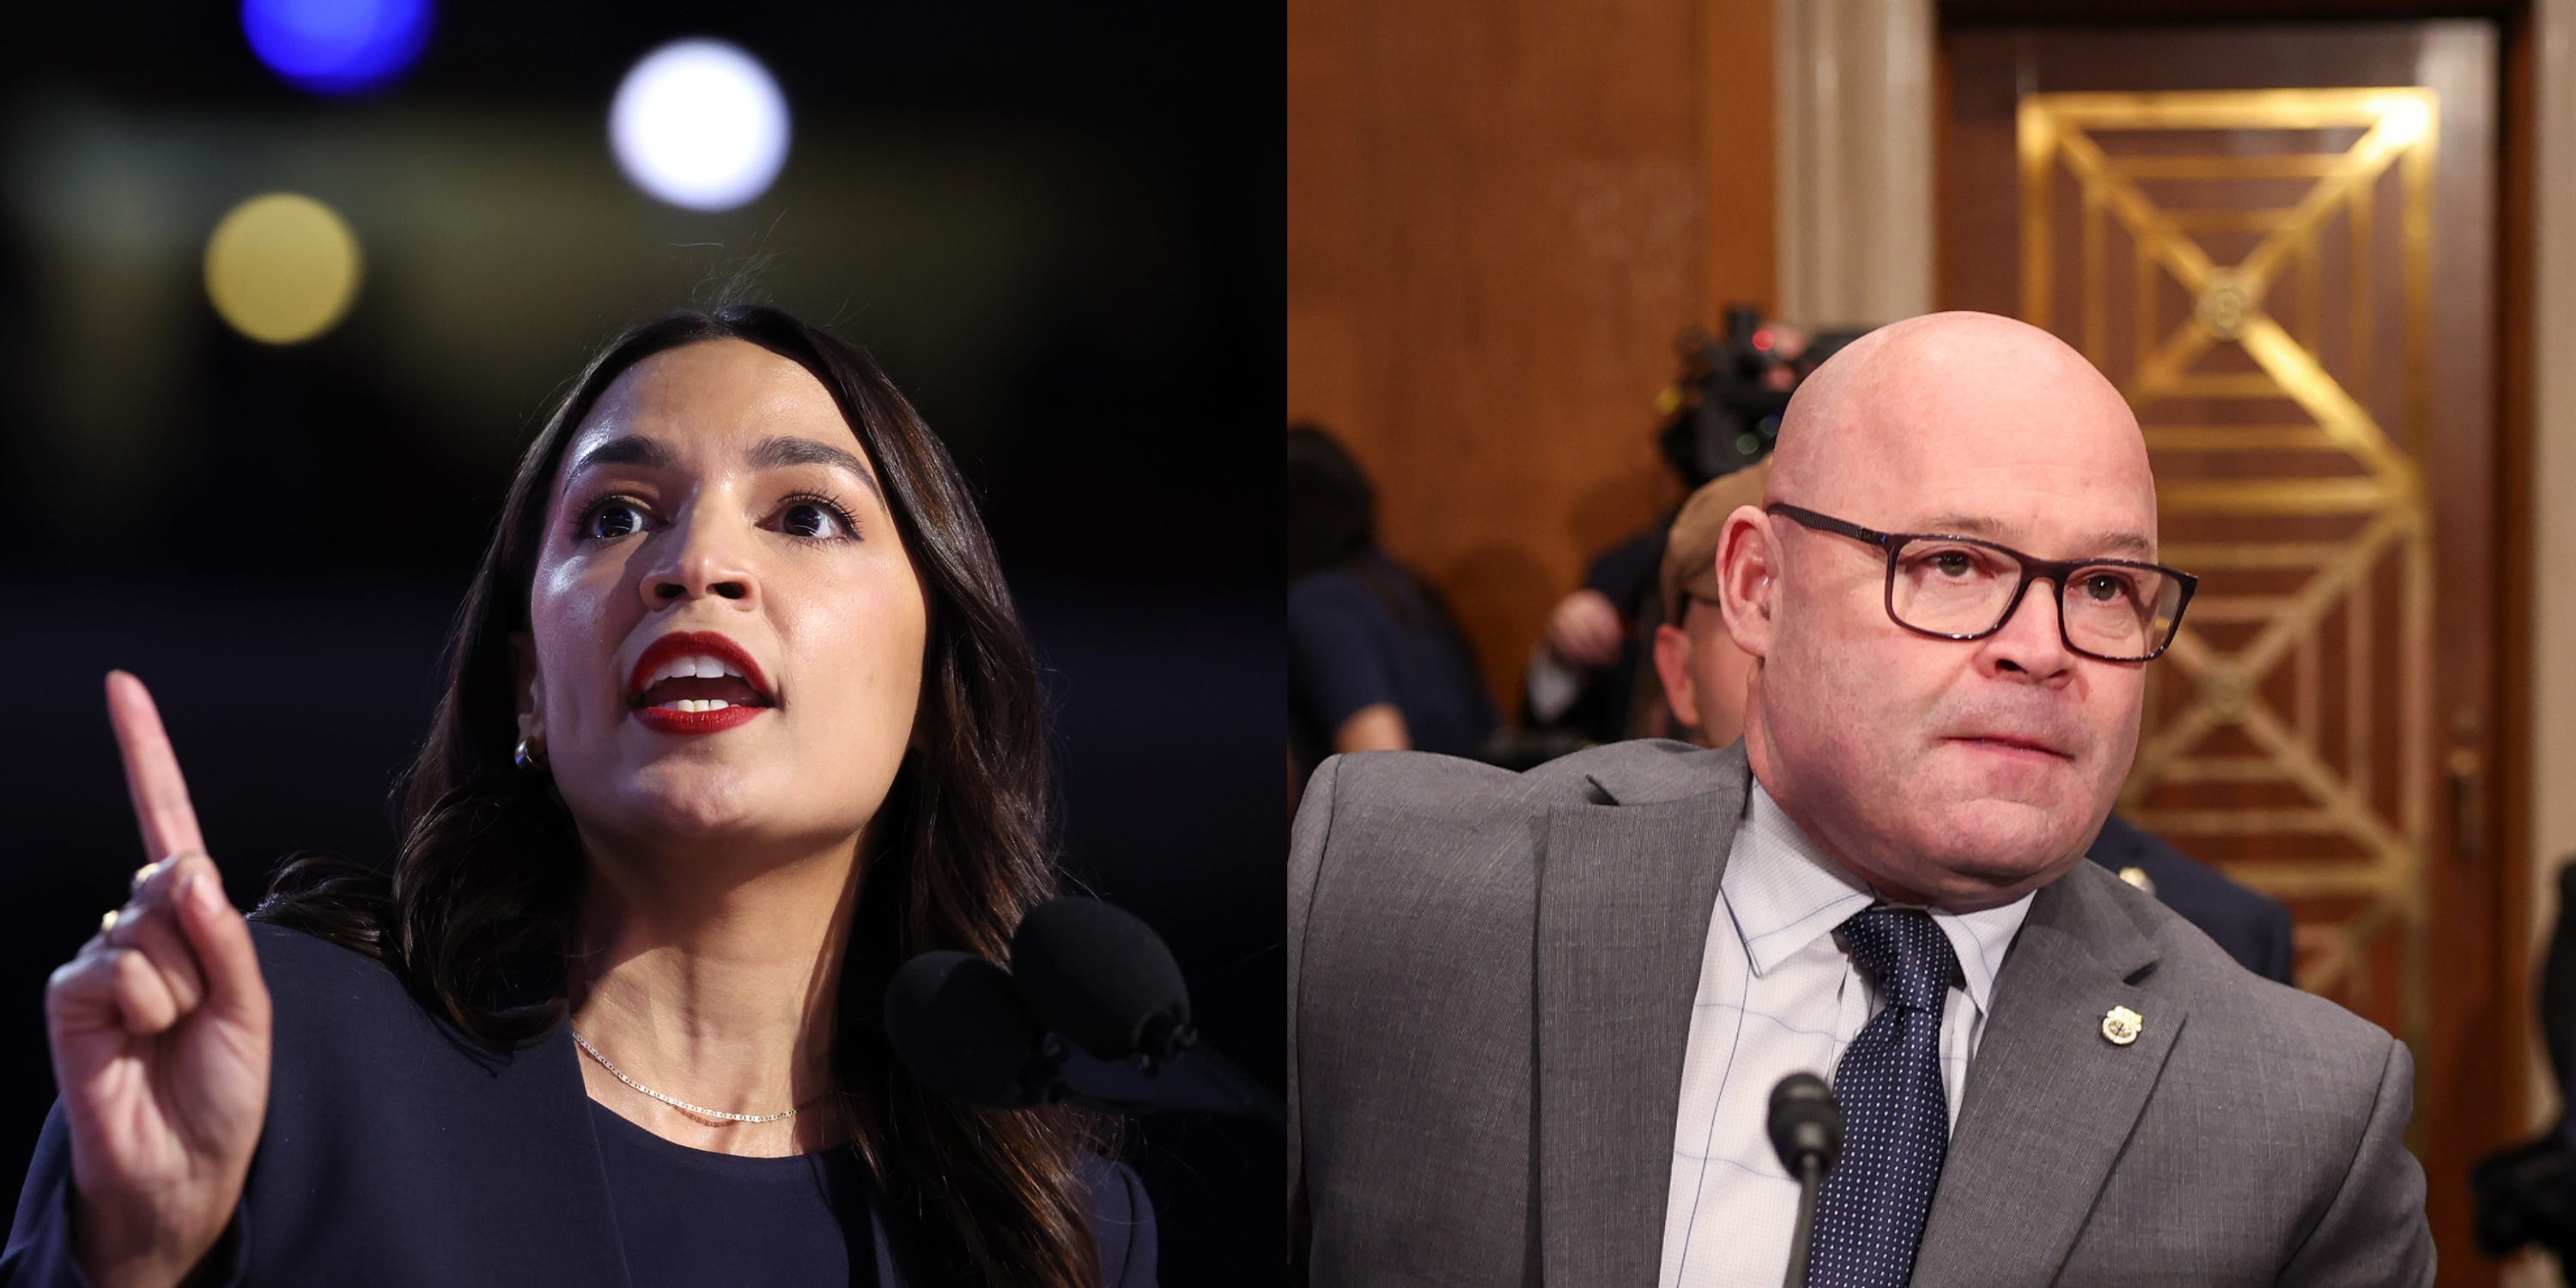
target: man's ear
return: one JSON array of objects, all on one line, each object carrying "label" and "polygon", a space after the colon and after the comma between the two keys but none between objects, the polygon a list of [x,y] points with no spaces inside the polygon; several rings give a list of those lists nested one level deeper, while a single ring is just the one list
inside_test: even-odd
[{"label": "man's ear", "polygon": [[1738,647],[1758,660],[1766,658],[1772,646],[1774,600],[1780,561],[1773,519],[1756,506],[1743,506],[1731,513],[1721,533],[1716,556],[1723,624]]},{"label": "man's ear", "polygon": [[510,639],[515,669],[516,729],[520,738],[543,740],[542,687],[531,633],[521,631],[512,633]]},{"label": "man's ear", "polygon": [[[1698,724],[1695,689],[1691,668],[1693,647],[1687,631],[1680,626],[1668,622],[1657,625],[1653,647],[1653,660],[1660,679],[1666,703],[1680,728],[1696,731]],[[1684,600],[1685,613],[1689,601]]]}]

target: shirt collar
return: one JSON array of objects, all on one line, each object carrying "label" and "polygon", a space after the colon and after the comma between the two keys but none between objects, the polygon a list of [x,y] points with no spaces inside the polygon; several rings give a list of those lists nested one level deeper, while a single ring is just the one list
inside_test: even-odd
[{"label": "shirt collar", "polygon": [[[1829,859],[1755,780],[1720,883],[1724,903],[1734,921],[1754,974],[1760,977],[1855,914],[1881,901],[1866,884]],[[1965,988],[1980,1013],[1990,1013],[1993,980],[2031,905],[2032,894],[2008,904],[1964,915],[1932,908],[1931,916],[1951,942]]]}]

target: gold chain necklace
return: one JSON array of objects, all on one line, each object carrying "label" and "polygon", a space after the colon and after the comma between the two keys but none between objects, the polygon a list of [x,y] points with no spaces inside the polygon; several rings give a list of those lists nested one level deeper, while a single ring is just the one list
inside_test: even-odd
[{"label": "gold chain necklace", "polygon": [[831,1094],[828,1090],[801,1104],[775,1114],[755,1115],[728,1112],[704,1107],[660,1093],[635,1081],[620,1070],[575,1030],[571,1033],[580,1048],[621,1082],[640,1093],[691,1114],[709,1118],[755,1124],[774,1122],[790,1118],[799,1111],[821,1101]]}]

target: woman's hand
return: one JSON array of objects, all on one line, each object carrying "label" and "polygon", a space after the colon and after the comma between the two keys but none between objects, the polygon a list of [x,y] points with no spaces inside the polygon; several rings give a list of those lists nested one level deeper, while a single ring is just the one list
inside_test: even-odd
[{"label": "woman's hand", "polygon": [[215,1244],[233,1217],[264,1121],[271,1062],[271,1004],[246,922],[223,895],[220,872],[206,854],[184,782],[151,698],[135,676],[113,671],[107,681],[108,704],[150,867],[139,873],[133,898],[50,979],[45,999],[52,1063],[70,1133],[76,1259],[98,1288],[178,1285]]}]

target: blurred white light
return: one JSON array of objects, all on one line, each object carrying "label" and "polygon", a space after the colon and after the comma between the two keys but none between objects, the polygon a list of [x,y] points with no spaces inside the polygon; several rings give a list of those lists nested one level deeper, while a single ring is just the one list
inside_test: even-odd
[{"label": "blurred white light", "polygon": [[783,166],[790,134],[787,107],[776,81],[755,58],[733,45],[705,38],[669,43],[646,56],[626,75],[615,97],[610,118],[611,144],[629,180],[655,198],[690,209],[717,211],[744,205],[767,189]]}]

